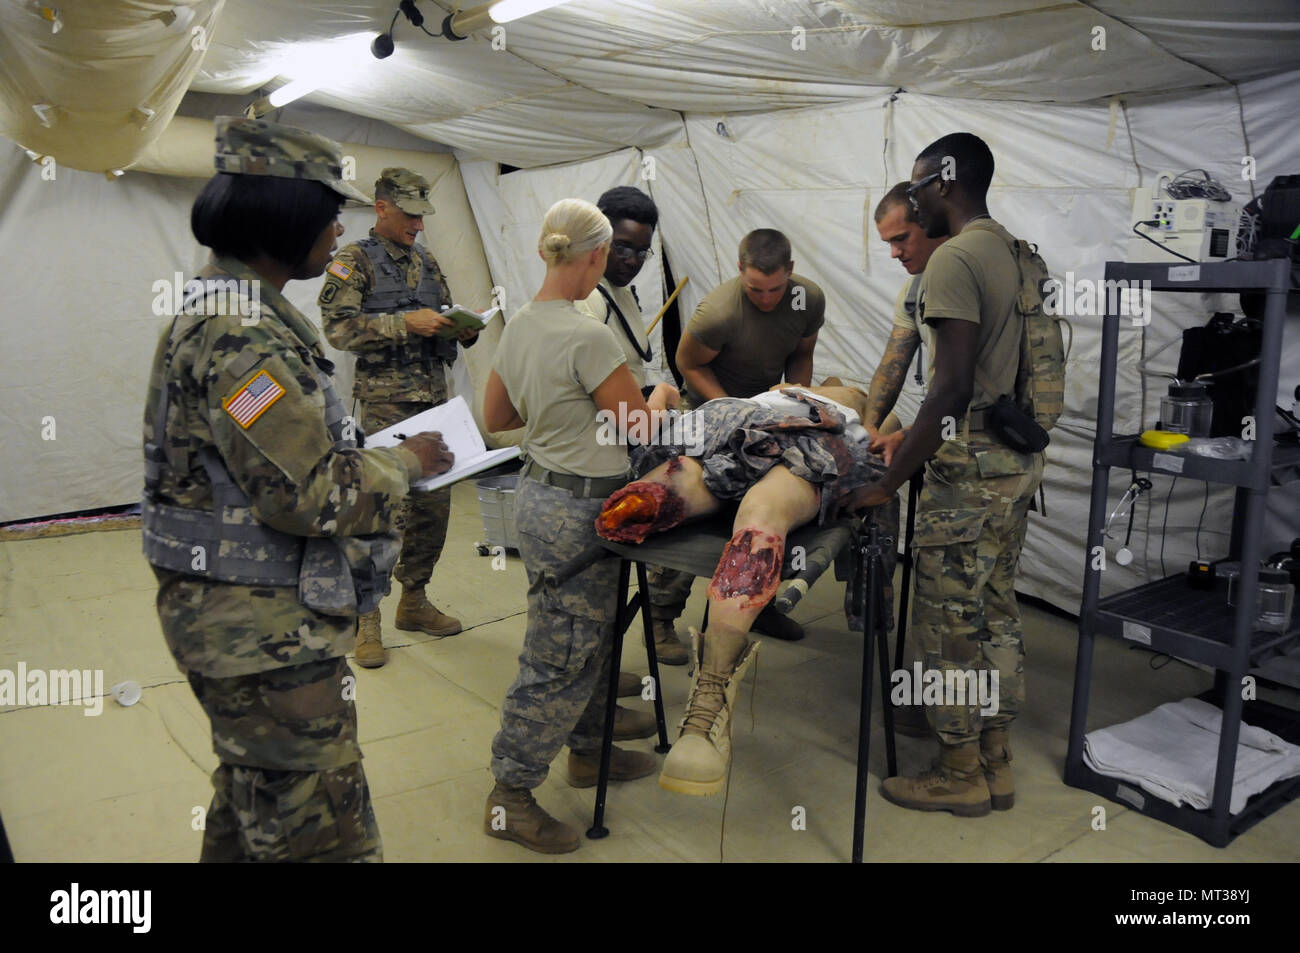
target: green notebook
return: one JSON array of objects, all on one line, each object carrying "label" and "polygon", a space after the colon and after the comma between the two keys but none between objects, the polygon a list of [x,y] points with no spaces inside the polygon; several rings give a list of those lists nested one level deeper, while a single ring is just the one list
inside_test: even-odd
[{"label": "green notebook", "polygon": [[498,312],[499,308],[492,308],[482,314],[458,305],[454,305],[441,314],[455,323],[455,327],[438,332],[438,337],[446,339],[456,337],[460,332],[467,329],[482,330],[488,321]]}]

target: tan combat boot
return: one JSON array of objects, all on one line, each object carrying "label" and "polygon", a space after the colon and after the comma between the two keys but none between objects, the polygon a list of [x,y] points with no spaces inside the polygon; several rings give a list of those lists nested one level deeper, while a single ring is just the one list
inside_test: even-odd
[{"label": "tan combat boot", "polygon": [[994,729],[986,728],[982,732],[980,742],[981,760],[993,810],[1010,810],[1014,803],[1014,786],[1010,763],[1012,755],[1009,743],[1009,728],[1003,727]]},{"label": "tan combat boot", "polygon": [[975,817],[988,815],[992,811],[989,792],[982,768],[978,743],[974,741],[959,745],[941,744],[941,755],[931,770],[915,778],[894,777],[886,779],[881,785],[881,793],[889,801],[904,808],[923,811],[948,811],[958,816]]},{"label": "tan combat boot", "polygon": [[653,624],[653,630],[656,656],[659,663],[674,666],[686,664],[689,654],[688,649],[681,641],[677,635],[673,620],[666,620],[654,619]]},{"label": "tan combat boot", "polygon": [[706,665],[705,640],[691,627],[692,649],[694,664],[690,699],[681,726],[681,734],[666,758],[659,780],[660,787],[675,792],[701,796],[715,794],[723,788],[730,756],[732,713],[741,682],[760,643],[748,641],[734,665],[723,671]]},{"label": "tan combat boot", "polygon": [[382,643],[380,609],[360,616],[355,648],[355,658],[358,665],[368,668],[382,667],[387,660],[387,654]]},{"label": "tan combat boot", "polygon": [[428,600],[424,588],[412,589],[405,587],[396,612],[395,624],[398,629],[410,631],[422,631],[432,636],[449,636],[462,632],[462,626],[459,620],[443,613]]},{"label": "tan combat boot", "polygon": [[580,840],[576,829],[553,818],[537,804],[530,789],[509,787],[498,781],[487,799],[484,830],[489,836],[515,842],[537,852],[548,854],[569,853],[579,848]]},{"label": "tan combat boot", "polygon": [[[629,781],[645,777],[653,773],[659,766],[657,757],[649,753],[629,751],[614,746],[611,752],[609,781]],[[589,754],[580,754],[571,750],[568,761],[569,784],[576,788],[586,788],[596,786],[598,782],[600,759],[600,751]]]}]

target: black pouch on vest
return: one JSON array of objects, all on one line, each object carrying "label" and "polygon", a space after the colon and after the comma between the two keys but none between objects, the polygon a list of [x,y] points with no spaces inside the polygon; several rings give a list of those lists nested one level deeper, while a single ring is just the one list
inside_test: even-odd
[{"label": "black pouch on vest", "polygon": [[1011,449],[1021,453],[1034,453],[1042,451],[1050,444],[1050,438],[1046,430],[1027,414],[1008,396],[1004,395],[991,407],[985,411],[986,428]]}]

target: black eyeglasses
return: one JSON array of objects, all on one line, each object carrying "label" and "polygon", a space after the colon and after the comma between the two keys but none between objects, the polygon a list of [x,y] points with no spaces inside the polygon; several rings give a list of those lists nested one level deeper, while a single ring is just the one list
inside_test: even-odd
[{"label": "black eyeglasses", "polygon": [[642,249],[636,248],[628,243],[620,241],[616,241],[612,243],[611,252],[620,258],[626,260],[631,260],[644,261],[648,258],[653,256],[653,252],[650,248]]},{"label": "black eyeglasses", "polygon": [[922,178],[919,182],[909,185],[906,191],[906,196],[908,201],[913,208],[918,208],[917,195],[926,186],[940,177],[940,173],[936,172]]}]

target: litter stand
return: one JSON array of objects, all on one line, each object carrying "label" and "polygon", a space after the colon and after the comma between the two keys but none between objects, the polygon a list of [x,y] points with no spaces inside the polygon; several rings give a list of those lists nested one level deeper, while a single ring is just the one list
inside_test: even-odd
[{"label": "litter stand", "polygon": [[855,544],[855,572],[850,584],[855,587],[853,601],[863,622],[864,637],[852,859],[852,863],[861,863],[863,858],[872,694],[872,651],[878,646],[882,685],[882,707],[889,776],[897,774],[892,710],[888,695],[890,669],[887,639],[881,630],[887,621],[887,609],[884,597],[883,545],[896,545],[892,537],[881,540],[878,527],[871,524]]},{"label": "litter stand", "polygon": [[[825,570],[836,564],[841,550],[849,549],[852,556],[848,579],[854,601],[846,603],[860,609],[864,632],[863,671],[860,715],[853,861],[860,862],[865,829],[865,801],[872,694],[870,682],[874,651],[878,652],[883,696],[887,702],[890,676],[884,598],[884,547],[896,545],[894,538],[880,536],[878,528],[871,524],[861,535],[845,520],[818,526],[803,526],[787,536],[787,551],[800,545],[808,555],[808,567],[781,581],[772,604],[787,613]],[[616,621],[606,717],[593,823],[586,835],[595,840],[610,833],[604,822],[609,764],[613,741],[614,704],[624,632],[640,612],[655,691],[656,715],[659,727],[658,753],[668,752],[648,596],[646,565],[660,565],[702,576],[711,576],[732,533],[730,520],[718,518],[690,524],[633,545],[602,541],[603,547],[622,558],[618,583],[619,607]],[[883,707],[889,775],[897,774],[892,712],[886,703]],[[639,592],[629,600],[628,591],[632,566],[636,565]]]}]

